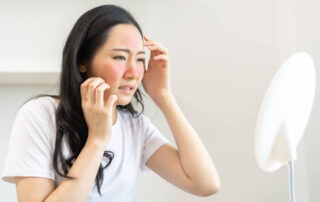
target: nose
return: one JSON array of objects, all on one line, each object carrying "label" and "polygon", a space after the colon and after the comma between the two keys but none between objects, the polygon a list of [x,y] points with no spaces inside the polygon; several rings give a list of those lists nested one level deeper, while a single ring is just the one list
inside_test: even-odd
[{"label": "nose", "polygon": [[127,63],[127,65],[125,73],[125,78],[132,79],[136,79],[139,75],[138,68],[138,66],[133,59],[133,62],[131,59],[131,61]]}]

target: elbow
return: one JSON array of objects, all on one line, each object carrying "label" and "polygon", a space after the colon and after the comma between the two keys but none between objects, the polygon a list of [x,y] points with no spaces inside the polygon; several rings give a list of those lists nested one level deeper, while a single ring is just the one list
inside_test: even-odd
[{"label": "elbow", "polygon": [[202,197],[207,197],[211,196],[215,194],[219,191],[220,187],[212,187],[214,188],[209,188],[206,190],[203,191],[198,195]]},{"label": "elbow", "polygon": [[215,194],[219,191],[219,188],[212,188],[212,189],[201,192],[202,193],[198,196],[204,197],[208,197],[211,196]]},{"label": "elbow", "polygon": [[221,186],[221,182],[219,181],[206,186],[203,186],[201,190],[199,191],[197,195],[203,197],[207,197],[211,196],[215,194],[219,191]]}]

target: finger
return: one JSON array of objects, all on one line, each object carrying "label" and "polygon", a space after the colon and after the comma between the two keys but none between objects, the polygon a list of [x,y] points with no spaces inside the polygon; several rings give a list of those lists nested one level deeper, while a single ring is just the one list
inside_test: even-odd
[{"label": "finger", "polygon": [[151,45],[146,45],[146,47],[150,50],[159,50],[162,54],[166,54],[167,56],[168,52],[167,49],[166,49],[162,46],[158,44],[149,44]]},{"label": "finger", "polygon": [[149,45],[153,44],[163,47],[163,46],[160,42],[153,40],[149,39],[148,41],[144,42],[144,44]]},{"label": "finger", "polygon": [[147,44],[145,45],[152,44],[152,41],[144,41],[143,43],[144,45]]},{"label": "finger", "polygon": [[98,77],[99,78],[96,78],[89,83],[88,86],[89,86],[88,89],[87,95],[88,101],[92,104],[96,103],[95,102],[95,93],[96,87],[102,83],[104,83],[104,80],[102,78]]},{"label": "finger", "polygon": [[162,53],[167,54],[168,54],[168,50],[160,43],[156,41],[152,40],[149,38],[145,36],[145,37],[147,40],[148,41],[144,42],[144,46],[157,46]]},{"label": "finger", "polygon": [[110,114],[112,111],[112,109],[114,104],[118,98],[117,95],[113,94],[109,96],[105,106],[106,109],[109,110]]},{"label": "finger", "polygon": [[159,55],[152,58],[159,61],[164,61],[164,62],[168,63],[169,59],[170,58],[166,55]]},{"label": "finger", "polygon": [[152,40],[148,41],[147,41],[142,44],[144,45],[151,45],[156,44],[156,42]]},{"label": "finger", "polygon": [[98,77],[89,77],[91,78],[87,78],[82,84],[82,85],[86,85],[92,81],[94,79]]},{"label": "finger", "polygon": [[91,77],[87,79],[80,85],[80,90],[82,102],[85,102],[87,98],[86,99],[88,88],[88,84],[96,77]]},{"label": "finger", "polygon": [[153,43],[157,43],[157,41],[151,39],[145,36],[145,38],[146,42],[143,42],[149,44]]},{"label": "finger", "polygon": [[150,38],[145,35],[144,34],[144,39],[148,41],[151,40]]},{"label": "finger", "polygon": [[95,93],[96,97],[96,102],[95,104],[102,108],[103,108],[104,104],[104,94],[105,90],[110,88],[110,84],[109,86],[107,83],[103,83],[97,87],[96,90],[96,95]]}]

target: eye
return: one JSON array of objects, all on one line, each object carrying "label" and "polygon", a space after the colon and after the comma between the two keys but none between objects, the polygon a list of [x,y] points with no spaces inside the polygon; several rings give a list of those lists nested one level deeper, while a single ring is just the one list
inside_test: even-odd
[{"label": "eye", "polygon": [[125,57],[123,56],[115,56],[114,59],[121,59],[119,60],[124,59],[125,61]]},{"label": "eye", "polygon": [[139,60],[138,58],[138,61],[143,62],[146,60],[144,58],[140,58]]}]

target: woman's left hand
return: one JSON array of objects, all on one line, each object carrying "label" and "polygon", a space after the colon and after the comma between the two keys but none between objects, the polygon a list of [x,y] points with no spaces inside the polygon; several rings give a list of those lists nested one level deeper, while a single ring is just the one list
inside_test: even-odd
[{"label": "woman's left hand", "polygon": [[149,95],[155,103],[159,104],[163,99],[171,93],[169,73],[169,63],[168,52],[159,42],[152,40],[144,35],[144,39],[147,41],[143,43],[151,52],[149,61],[147,71],[145,69],[144,76],[142,82],[144,89]]}]

